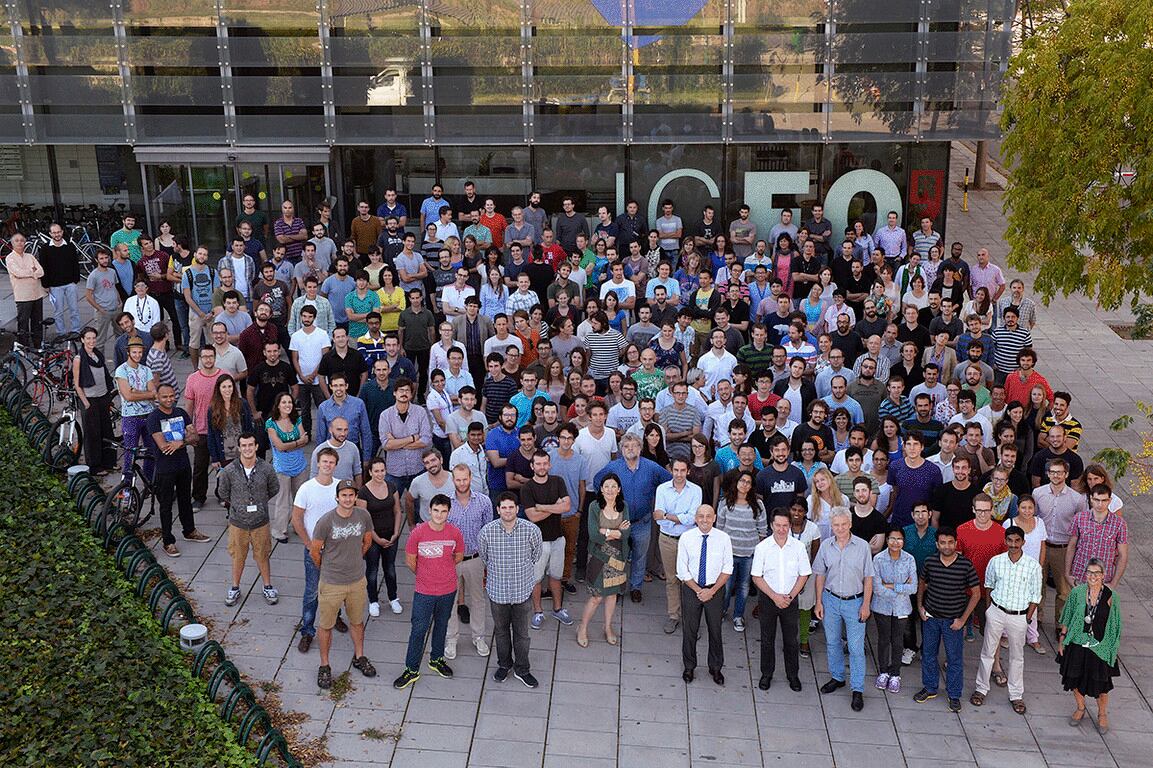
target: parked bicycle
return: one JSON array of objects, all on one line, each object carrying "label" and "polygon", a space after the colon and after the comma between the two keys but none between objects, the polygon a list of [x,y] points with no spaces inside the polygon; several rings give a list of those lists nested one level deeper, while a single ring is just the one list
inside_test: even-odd
[{"label": "parked bicycle", "polygon": [[83,445],[82,412],[79,397],[74,390],[70,395],[59,418],[53,422],[51,435],[44,449],[44,460],[49,466],[58,471],[63,471],[75,464],[79,463]]},{"label": "parked bicycle", "polygon": [[[100,250],[110,250],[109,246],[94,239],[90,234],[90,225],[80,224],[68,227],[68,240],[76,249],[79,256],[79,266],[82,280],[86,280],[97,265],[97,255]],[[26,252],[36,257],[41,247],[51,244],[51,238],[46,231],[31,232],[27,237]],[[6,258],[12,250],[8,239],[0,237],[0,271],[6,271]]]},{"label": "parked bicycle", "polygon": [[140,458],[149,449],[142,446],[125,447],[115,441],[108,441],[112,445],[123,450],[131,455],[131,471],[109,492],[104,508],[108,526],[120,521],[129,530],[136,529],[152,517],[156,507],[156,496],[153,479],[145,475]]},{"label": "parked bicycle", "polygon": [[[50,411],[53,401],[65,401],[72,392],[72,361],[76,353],[74,345],[80,338],[76,333],[61,334],[50,340],[45,336],[38,348],[22,343],[15,334],[6,331],[1,333],[15,338],[12,349],[0,363],[0,367],[12,378],[19,381],[37,407],[46,413]],[[45,331],[55,325],[54,318],[47,318],[41,323]]]}]

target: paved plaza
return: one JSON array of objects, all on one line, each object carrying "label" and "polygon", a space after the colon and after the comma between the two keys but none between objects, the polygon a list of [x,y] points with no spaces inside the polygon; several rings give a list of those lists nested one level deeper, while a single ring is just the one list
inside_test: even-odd
[{"label": "paved plaza", "polygon": [[[816,690],[828,677],[821,633],[812,639],[813,658],[801,660],[802,693],[790,692],[781,673],[768,693],[756,689],[759,675],[758,622],[752,621],[743,635],[724,624],[726,685],[718,688],[704,673],[690,686],[681,681],[680,634],[664,635],[664,583],[646,584],[642,605],[625,602],[617,614],[620,647],[607,645],[598,618],[590,627],[590,646],[584,650],[575,643],[575,627],[563,627],[551,618],[532,637],[532,667],[541,687],[531,691],[515,680],[492,682],[495,657],[479,658],[464,634],[451,681],[427,672],[409,689],[394,691],[391,680],[403,669],[413,576],[398,562],[404,615],[369,619],[365,648],[380,673],[370,680],[351,670],[352,690],[338,703],[316,687],[317,649],[298,654],[295,630],[304,583],[301,546],[294,538],[273,552],[273,579],[282,600],[270,608],[262,598],[255,566],[247,568],[240,604],[224,607],[230,564],[222,510],[213,503],[198,515],[197,528],[214,538],[211,544],[180,542],[183,558],[166,558],[155,541],[157,558],[180,579],[234,662],[253,684],[276,681],[283,708],[309,717],[299,730],[306,737],[326,736],[333,766],[421,766],[661,767],[702,766],[1012,766],[1148,766],[1153,748],[1153,557],[1147,499],[1132,500],[1121,482],[1133,544],[1119,599],[1124,619],[1120,657],[1121,675],[1111,699],[1111,732],[1102,738],[1090,724],[1074,730],[1066,724],[1074,699],[1061,690],[1052,644],[1051,605],[1043,606],[1045,657],[1026,649],[1026,716],[1014,715],[1004,690],[994,687],[984,708],[968,705],[980,642],[966,645],[965,693],[961,714],[948,713],[944,696],[918,706],[911,697],[919,687],[920,658],[906,672],[901,695],[884,694],[867,685],[864,711],[852,713],[846,690],[822,697]],[[1082,297],[1070,297],[1041,308],[1034,336],[1040,369],[1055,387],[1073,392],[1073,412],[1084,424],[1083,458],[1111,443],[1108,423],[1138,399],[1153,403],[1153,341],[1131,342],[1119,338],[1106,324],[1113,318]],[[971,193],[968,213],[962,211],[960,188],[951,184],[946,240],[963,240],[969,260],[982,245],[1003,265],[1002,217],[999,192]],[[351,640],[336,633],[332,653],[334,675],[351,668]],[[953,181],[974,161],[966,147],[953,146]],[[0,319],[9,328],[14,312],[9,293],[0,304]],[[585,598],[582,584],[575,596],[566,595],[566,605],[577,616]],[[384,740],[361,735],[368,728],[383,732]],[[873,675],[871,631],[869,683]]]}]

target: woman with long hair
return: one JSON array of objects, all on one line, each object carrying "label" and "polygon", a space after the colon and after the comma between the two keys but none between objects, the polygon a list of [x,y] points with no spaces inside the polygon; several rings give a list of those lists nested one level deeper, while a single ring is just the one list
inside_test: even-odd
[{"label": "woman with long hair", "polygon": [[683,376],[687,369],[687,362],[686,351],[682,343],[675,338],[676,323],[670,320],[662,323],[660,333],[650,341],[649,348],[655,352],[657,357],[656,367],[662,370],[670,366],[676,366],[680,368]]},{"label": "woman with long hair", "polygon": [[650,423],[644,428],[642,438],[642,457],[650,459],[662,467],[666,467],[670,464],[665,446],[663,429],[658,423]]},{"label": "woman with long hair", "polygon": [[221,469],[239,456],[238,438],[243,433],[254,430],[251,411],[246,401],[240,394],[232,375],[222,374],[216,381],[207,416],[208,426],[208,444],[210,459],[214,468]]},{"label": "woman with long hair", "polygon": [[89,325],[81,330],[81,346],[72,361],[72,383],[82,408],[82,432],[84,456],[92,476],[103,477],[116,467],[116,450],[107,443],[116,439],[111,418],[111,405],[116,393],[112,378],[108,371],[103,352],[98,343],[98,331]]},{"label": "woman with long hair", "polygon": [[550,360],[547,368],[543,382],[539,386],[550,394],[551,399],[559,405],[567,389],[567,384],[564,372],[564,367],[562,361],[555,357]]},{"label": "woman with long hair", "polygon": [[699,253],[694,249],[689,252],[687,256],[681,259],[680,266],[672,277],[677,280],[680,287],[680,295],[685,302],[692,293],[699,288],[699,274],[701,270],[701,259]]},{"label": "woman with long hair", "polygon": [[569,360],[569,364],[565,369],[570,373],[575,372],[584,375],[588,373],[589,361],[589,354],[587,348],[581,346],[573,349],[570,354]]},{"label": "woman with long hair", "polygon": [[396,333],[399,325],[399,315],[406,307],[406,302],[404,290],[398,283],[394,267],[387,265],[379,272],[380,288],[377,292],[380,299],[381,329],[384,333]]},{"label": "woman with long hair", "polygon": [[813,283],[809,291],[808,296],[800,301],[798,309],[806,316],[806,328],[811,332],[815,333],[827,307],[821,298],[823,287],[818,283]]},{"label": "woman with long hair", "polygon": [[928,295],[924,278],[919,274],[912,277],[909,289],[902,295],[902,307],[908,306],[912,306],[919,310],[924,309],[928,306]]},{"label": "woman with long hair", "polygon": [[580,392],[580,386],[583,376],[579,371],[573,370],[568,373],[565,377],[565,387],[558,404],[564,409],[566,409],[573,404],[575,399]]},{"label": "woman with long hair", "polygon": [[690,449],[689,480],[699,486],[702,491],[702,503],[714,507],[720,493],[720,481],[722,473],[720,467],[714,459],[709,439],[698,431],[690,438]]},{"label": "woman with long hair", "polygon": [[903,441],[900,424],[894,416],[888,415],[881,418],[879,428],[872,441],[871,448],[884,450],[889,457],[890,462],[899,460],[903,454]]},{"label": "woman with long hair", "polygon": [[604,395],[604,400],[608,410],[620,402],[621,392],[624,376],[620,371],[615,371],[609,375],[608,380],[607,390]]},{"label": "woman with long hair", "polygon": [[357,505],[367,510],[373,522],[372,542],[364,556],[370,616],[376,617],[380,615],[379,594],[379,576],[382,564],[388,600],[393,614],[400,614],[403,610],[398,598],[397,578],[395,564],[398,548],[397,542],[403,529],[404,518],[397,488],[388,482],[384,457],[375,457],[368,464],[369,479],[358,491]]},{"label": "woman with long hair", "polygon": [[792,264],[799,256],[793,237],[786,232],[782,232],[778,237],[771,254],[773,274],[782,281],[782,288],[781,295],[793,296],[793,279]]},{"label": "woman with long hair", "polygon": [[880,513],[888,517],[892,501],[892,487],[888,482],[887,476],[890,463],[888,451],[882,449],[876,449],[872,451],[873,467],[869,472],[877,487],[876,493],[877,497],[875,506]]},{"label": "woman with long hair", "polygon": [[388,267],[383,261],[383,253],[379,247],[375,247],[369,251],[369,263],[363,268],[368,278],[368,289],[375,291],[379,291],[381,287],[381,272]]},{"label": "woman with long hair", "polygon": [[1040,443],[1045,433],[1044,423],[1045,419],[1051,412],[1051,405],[1043,387],[1039,384],[1032,387],[1029,402],[1026,406],[1025,422],[1030,433],[1031,453],[1046,447]]},{"label": "woman with long hair", "polygon": [[752,470],[739,470],[727,482],[717,507],[716,526],[730,536],[733,556],[733,572],[726,585],[722,612],[727,612],[731,602],[733,606],[732,618],[734,629],[738,632],[744,632],[744,611],[748,595],[753,552],[758,543],[768,535],[768,516],[755,491],[756,477]]},{"label": "woman with long hair", "polygon": [[827,470],[827,466],[824,462],[819,460],[818,455],[819,450],[816,442],[812,437],[802,440],[799,453],[801,458],[792,463],[801,470],[807,481],[811,483],[815,475],[819,470],[823,469]]},{"label": "woman with long hair", "polygon": [[1021,402],[1014,400],[1006,405],[1004,416],[995,427],[995,434],[999,435],[1003,427],[1014,429],[1014,439],[1018,452],[1017,466],[1026,471],[1035,451],[1035,441],[1032,428],[1026,418],[1026,408]]},{"label": "woman with long hair", "polygon": [[853,425],[852,417],[848,410],[843,407],[838,407],[831,413],[830,420],[834,441],[833,450],[838,452],[849,447],[849,431]]},{"label": "woman with long hair", "polygon": [[947,397],[938,403],[934,410],[934,418],[939,421],[946,424],[958,413],[958,396],[961,390],[960,384],[955,381],[951,381],[946,384]]},{"label": "woman with long hair", "polygon": [[718,270],[726,265],[726,255],[734,252],[732,247],[729,243],[728,238],[725,234],[717,234],[713,241],[713,246],[708,256],[708,267],[711,273],[715,276]]},{"label": "woman with long hair", "polygon": [[923,367],[931,363],[937,366],[939,373],[939,381],[953,381],[954,371],[958,363],[955,350],[949,346],[949,332],[941,330],[933,336],[933,344],[925,349],[920,362],[921,380],[915,384],[906,380],[906,387],[911,387],[923,382]]},{"label": "woman with long hair", "polygon": [[492,320],[499,314],[507,314],[507,302],[509,294],[508,288],[503,281],[502,272],[497,266],[490,266],[486,271],[486,279],[480,290],[481,314]]},{"label": "woman with long hair", "polygon": [[604,298],[604,311],[608,319],[610,327],[618,332],[622,332],[627,329],[628,323],[628,311],[619,307],[619,298],[615,292],[609,291]]},{"label": "woman with long hair", "polygon": [[623,496],[620,478],[614,473],[607,473],[590,504],[587,519],[589,557],[586,576],[590,597],[584,609],[577,631],[577,643],[582,647],[588,647],[588,624],[603,601],[606,642],[615,646],[618,641],[612,626],[617,597],[623,594],[628,586],[629,532],[630,526],[628,510]]},{"label": "woman with long hair", "polygon": [[932,286],[938,276],[942,262],[942,251],[940,245],[934,245],[929,248],[927,260],[920,261],[920,269],[927,285]]},{"label": "woman with long hair", "polygon": [[993,324],[994,306],[987,288],[983,286],[976,289],[974,297],[965,303],[960,313],[961,321],[967,326],[968,317],[977,316],[980,320],[982,332],[988,332]]},{"label": "woman with long hair", "polygon": [[294,499],[301,485],[308,480],[308,460],[304,448],[311,440],[304,428],[295,401],[290,392],[282,392],[276,396],[270,417],[264,423],[271,447],[273,468],[277,473],[280,490],[276,497],[270,520],[271,536],[281,542],[287,541],[287,534]]},{"label": "woman with long hair", "polygon": [[832,272],[830,268],[826,266],[821,268],[818,277],[818,284],[822,287],[821,301],[825,303],[826,307],[833,303],[833,293],[838,287],[832,277]]},{"label": "woman with long hair", "polygon": [[841,492],[837,486],[831,473],[826,467],[816,471],[812,479],[808,513],[809,519],[816,523],[821,532],[822,539],[832,536],[831,521],[831,512],[833,507],[848,507],[849,501]]}]

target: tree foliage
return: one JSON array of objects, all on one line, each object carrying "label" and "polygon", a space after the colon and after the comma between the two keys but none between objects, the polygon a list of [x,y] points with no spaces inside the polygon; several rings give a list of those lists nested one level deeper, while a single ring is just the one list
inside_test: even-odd
[{"label": "tree foliage", "polygon": [[[1006,80],[1003,153],[1011,171],[1005,202],[1008,215],[1009,263],[1019,270],[1038,270],[1034,288],[1044,298],[1081,291],[1110,309],[1148,289],[1153,261],[1153,84],[1153,3],[1124,0],[1072,0],[1062,21],[1044,21],[1012,60]],[[1118,170],[1137,172],[1130,185],[1119,181]]]}]

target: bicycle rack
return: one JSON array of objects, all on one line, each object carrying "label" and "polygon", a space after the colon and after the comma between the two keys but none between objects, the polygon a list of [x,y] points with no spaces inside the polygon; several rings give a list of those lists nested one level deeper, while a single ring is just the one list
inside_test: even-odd
[{"label": "bicycle rack", "polygon": [[232,681],[233,685],[240,685],[242,682],[240,678],[239,671],[231,661],[224,660],[215,669],[209,680],[208,687],[209,698],[214,702],[222,682],[227,678]]},{"label": "bicycle rack", "polygon": [[255,704],[248,712],[241,722],[239,732],[239,737],[242,744],[247,744],[248,741],[254,728],[261,724],[267,730],[272,729],[271,719],[267,711],[259,704]]},{"label": "bicycle rack", "polygon": [[167,579],[167,571],[158,563],[153,563],[143,571],[137,581],[136,591],[137,597],[143,598],[145,593],[152,578],[158,576],[162,579]]},{"label": "bicycle rack", "polygon": [[161,618],[161,624],[162,628],[165,633],[169,631],[172,621],[177,618],[177,613],[183,609],[186,623],[192,623],[196,619],[190,603],[186,598],[179,596],[170,601]]},{"label": "bicycle rack", "polygon": [[250,709],[257,706],[254,693],[247,684],[241,683],[238,685],[234,686],[230,693],[226,696],[222,704],[222,716],[226,723],[232,724],[233,717],[236,713],[238,705],[242,702],[246,703]]},{"label": "bicycle rack", "polygon": [[77,489],[82,482],[89,482],[93,481],[92,475],[86,471],[82,471],[67,477],[66,488],[70,496],[76,497]]},{"label": "bicycle rack", "polygon": [[[121,522],[117,521],[108,527],[104,535],[103,543],[106,549],[111,548],[114,544],[118,545],[121,540],[132,534],[131,531]],[[121,533],[120,539],[115,539],[116,533]]]},{"label": "bicycle rack", "polygon": [[124,574],[130,582],[136,574],[136,570],[141,563],[146,563],[149,565],[156,563],[155,556],[150,549],[145,547],[134,552],[128,560],[128,564],[124,568]]},{"label": "bicycle rack", "polygon": [[123,569],[124,565],[124,560],[130,555],[147,547],[141,539],[134,535],[128,535],[121,539],[117,547],[115,555],[115,564],[118,569]]},{"label": "bicycle rack", "polygon": [[167,594],[170,599],[175,599],[181,596],[180,590],[171,579],[166,578],[155,585],[150,592],[148,599],[149,610],[155,614],[160,600]]},{"label": "bicycle rack", "polygon": [[218,664],[226,661],[226,655],[224,650],[220,643],[214,640],[209,640],[197,653],[194,661],[193,670],[193,675],[197,677],[201,676],[205,667],[211,658],[215,657]]}]

